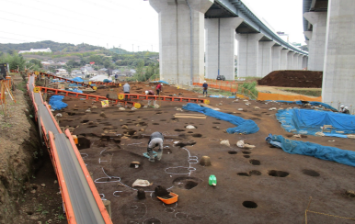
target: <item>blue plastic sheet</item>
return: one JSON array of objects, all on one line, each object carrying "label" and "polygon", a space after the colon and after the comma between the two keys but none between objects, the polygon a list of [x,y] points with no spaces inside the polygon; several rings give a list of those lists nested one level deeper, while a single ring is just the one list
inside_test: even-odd
[{"label": "blue plastic sheet", "polygon": [[284,151],[291,154],[295,154],[311,156],[324,160],[332,161],[346,165],[355,166],[355,151],[343,150],[335,147],[323,146],[315,143],[298,141],[286,139],[282,136],[278,135],[269,135],[266,139],[266,141],[275,146],[280,148]]},{"label": "blue plastic sheet", "polygon": [[83,92],[82,90],[74,89],[72,90],[68,90],[68,91],[80,93],[84,93]]},{"label": "blue plastic sheet", "polygon": [[167,84],[168,86],[169,83],[165,81],[161,80],[157,81],[150,82],[152,83],[160,83]]},{"label": "blue plastic sheet", "polygon": [[[337,109],[327,104],[320,102],[312,101],[307,102],[309,103],[313,106],[322,106],[328,109],[330,109],[334,111],[338,111]],[[294,103],[300,105],[304,104],[301,102],[303,101],[291,101],[277,100],[276,102],[284,103],[288,103],[292,104]]]},{"label": "blue plastic sheet", "polygon": [[62,102],[62,101],[64,97],[65,96],[58,95],[55,95],[51,96],[51,97],[49,101],[49,105],[50,104],[52,109],[55,110],[59,110],[64,108],[68,106],[66,103]]},{"label": "blue plastic sheet", "polygon": [[111,83],[112,81],[113,80],[105,79],[102,81],[105,83]]},{"label": "blue plastic sheet", "polygon": [[237,116],[217,111],[214,110],[209,108],[203,107],[193,103],[188,103],[187,105],[183,107],[183,109],[191,111],[193,111],[205,114],[205,115],[213,117],[222,120],[227,121],[235,125],[237,125],[237,127],[227,129],[227,133],[231,134],[235,133],[250,134],[255,133],[260,130],[259,129],[257,125],[254,121],[250,120],[247,120]]},{"label": "blue plastic sheet", "polygon": [[[341,134],[351,134],[355,133],[355,116],[341,113],[336,113],[328,111],[320,111],[305,109],[295,109],[283,110],[279,110],[275,117],[281,122],[281,125],[286,131],[295,133],[304,134],[308,134],[315,135],[316,132],[321,132],[324,125],[332,125],[331,132],[326,132],[325,135],[335,137],[341,137],[345,138],[346,136]],[[336,133],[340,131],[344,133]]]},{"label": "blue plastic sheet", "polygon": [[71,80],[73,81],[80,82],[84,82],[84,80],[79,77],[76,77]]},{"label": "blue plastic sheet", "polygon": [[211,95],[208,97],[215,98],[232,98],[233,99],[237,97],[233,96],[225,96],[215,95]]}]

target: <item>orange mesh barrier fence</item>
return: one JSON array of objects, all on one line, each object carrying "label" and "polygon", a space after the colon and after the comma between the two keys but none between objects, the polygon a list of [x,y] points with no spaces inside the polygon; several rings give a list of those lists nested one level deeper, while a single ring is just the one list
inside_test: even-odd
[{"label": "orange mesh barrier fence", "polygon": [[[212,81],[207,81],[208,85],[209,88],[213,88],[218,89],[235,93],[238,89],[238,84],[234,82],[224,81],[219,81],[216,80]],[[196,86],[201,86],[202,88],[203,83],[195,82],[193,82],[193,85]]]},{"label": "orange mesh barrier fence", "polygon": [[284,95],[280,94],[264,93],[260,92],[259,91],[257,100],[262,100],[260,101],[269,100],[275,100],[294,101],[301,100],[306,101],[313,101],[322,102],[322,97],[310,97],[302,95]]}]

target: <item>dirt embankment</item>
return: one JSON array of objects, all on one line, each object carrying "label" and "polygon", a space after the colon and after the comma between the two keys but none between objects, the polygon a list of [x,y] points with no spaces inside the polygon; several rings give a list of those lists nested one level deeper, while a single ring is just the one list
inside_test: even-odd
[{"label": "dirt embankment", "polygon": [[[13,218],[17,216],[19,208],[19,202],[22,198],[23,194],[26,190],[26,183],[32,176],[34,168],[34,162],[35,158],[39,153],[38,149],[40,145],[38,140],[36,127],[29,117],[30,112],[30,108],[26,99],[24,92],[19,89],[13,92],[16,102],[16,103],[7,98],[6,110],[4,111],[2,106],[0,109],[0,180],[0,223],[14,223]],[[23,89],[23,83],[21,87]]]},{"label": "dirt embankment", "polygon": [[260,85],[275,86],[290,87],[300,87],[321,88],[322,86],[322,80],[323,72],[317,71],[287,70],[282,70],[280,71],[274,71],[269,74],[262,79],[258,81],[259,86]]}]

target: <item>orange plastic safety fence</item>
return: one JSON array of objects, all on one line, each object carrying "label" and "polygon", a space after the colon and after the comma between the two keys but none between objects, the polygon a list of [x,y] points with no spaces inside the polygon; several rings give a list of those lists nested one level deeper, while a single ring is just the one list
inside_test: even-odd
[{"label": "orange plastic safety fence", "polygon": [[265,93],[259,92],[258,94],[258,98],[256,99],[264,101],[265,100],[277,100],[294,101],[300,100],[307,101],[313,101],[322,102],[322,97],[309,97],[302,95],[285,95],[279,94]]},{"label": "orange plastic safety fence", "polygon": [[[237,92],[238,88],[238,84],[224,81],[218,81],[214,82],[207,82],[209,88],[213,88],[222,90],[232,92]],[[204,83],[200,83],[194,82],[193,85],[198,86],[202,86],[203,84]]]}]

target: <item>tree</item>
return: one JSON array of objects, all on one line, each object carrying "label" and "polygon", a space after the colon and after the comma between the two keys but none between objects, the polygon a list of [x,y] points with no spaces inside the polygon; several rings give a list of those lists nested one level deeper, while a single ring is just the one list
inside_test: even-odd
[{"label": "tree", "polygon": [[43,68],[43,66],[40,60],[36,59],[32,59],[28,62],[37,66],[37,68]]},{"label": "tree", "polygon": [[102,56],[96,55],[92,55],[89,57],[89,61],[91,62],[95,62],[96,65],[103,65],[103,61],[101,57]]}]

